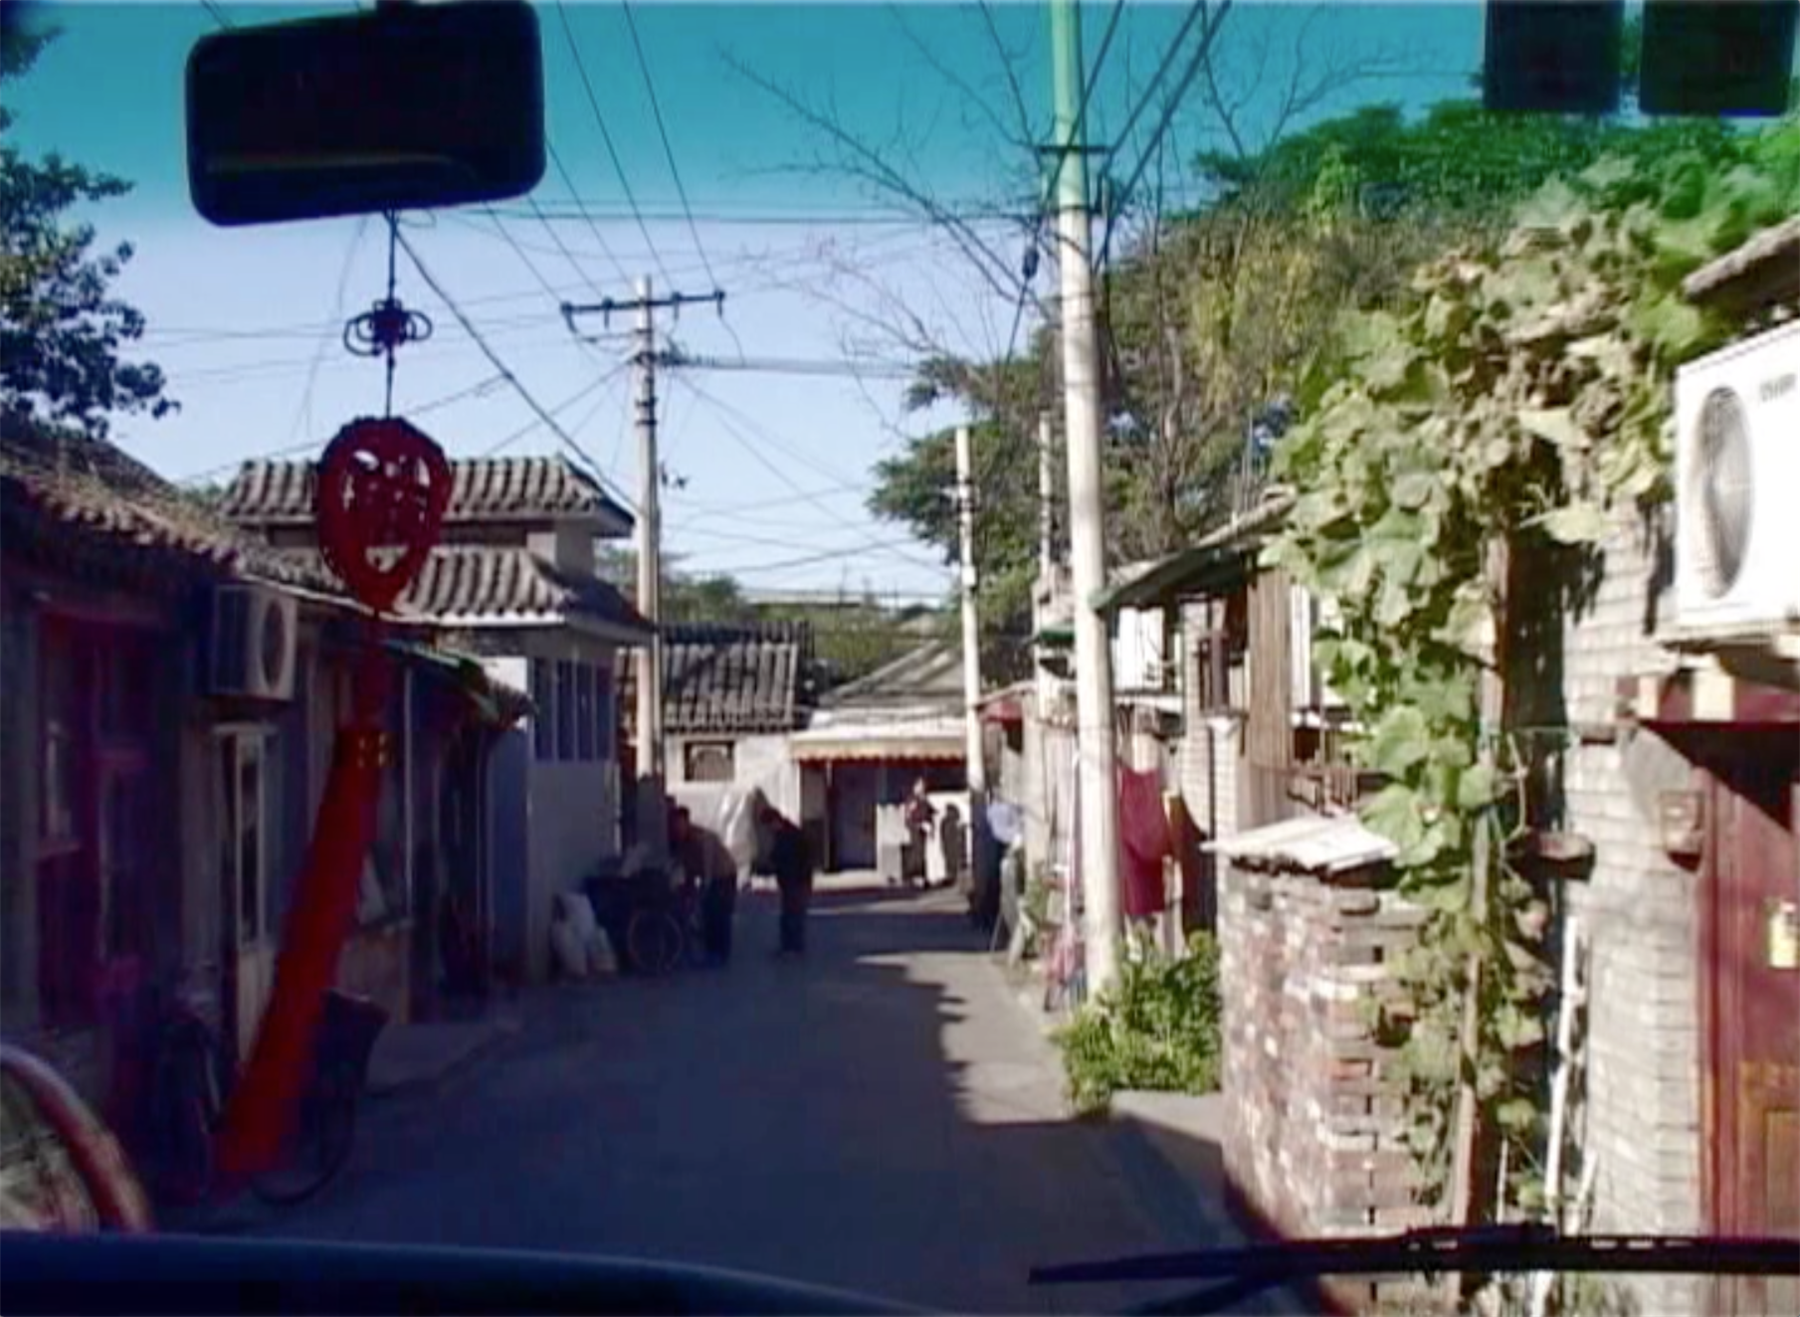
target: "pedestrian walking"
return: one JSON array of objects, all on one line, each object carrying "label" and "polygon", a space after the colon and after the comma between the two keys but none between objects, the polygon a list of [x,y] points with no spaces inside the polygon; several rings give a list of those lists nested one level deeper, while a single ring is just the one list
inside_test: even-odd
[{"label": "pedestrian walking", "polygon": [[775,877],[780,897],[780,935],[777,955],[784,958],[797,958],[805,954],[807,918],[813,886],[814,872],[810,848],[801,829],[763,798],[755,802],[758,840],[758,860],[755,871]]}]

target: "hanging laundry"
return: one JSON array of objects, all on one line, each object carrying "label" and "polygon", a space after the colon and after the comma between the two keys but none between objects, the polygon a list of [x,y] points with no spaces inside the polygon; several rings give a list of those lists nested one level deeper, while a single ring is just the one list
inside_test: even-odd
[{"label": "hanging laundry", "polygon": [[1164,864],[1172,849],[1158,773],[1119,768],[1120,864],[1126,917],[1141,920],[1158,914],[1166,908],[1167,898]]}]

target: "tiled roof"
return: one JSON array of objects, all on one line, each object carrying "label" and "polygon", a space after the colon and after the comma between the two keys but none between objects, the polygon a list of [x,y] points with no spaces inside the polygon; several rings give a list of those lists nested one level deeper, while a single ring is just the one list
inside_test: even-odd
[{"label": "tiled roof", "polygon": [[[558,455],[468,459],[453,461],[453,483],[447,518],[452,521],[501,521],[525,519],[586,517],[610,523],[621,532],[630,528],[632,517],[595,479]],[[244,462],[226,494],[222,510],[236,521],[263,526],[312,522],[314,515],[315,462]]]},{"label": "tiled roof", "polygon": [[69,561],[78,559],[120,568],[199,573],[204,576],[243,576],[335,594],[342,592],[322,566],[287,559],[242,532],[201,500],[166,481],[111,443],[75,433],[57,435],[18,425],[0,436],[0,497],[3,501],[9,550]]},{"label": "tiled roof", "polygon": [[[566,617],[580,616],[648,636],[649,625],[617,589],[599,578],[567,572],[524,547],[451,544],[434,547],[419,575],[399,602],[400,611],[445,625],[476,628],[486,625],[530,624],[557,625]],[[285,557],[318,563],[317,550],[288,550]]]},{"label": "tiled roof", "polygon": [[[788,732],[803,724],[812,699],[812,651],[810,630],[804,623],[749,623],[745,624],[677,624],[665,627],[663,652],[665,729],[672,734]],[[635,710],[635,681],[628,671],[623,692],[628,715]]]},{"label": "tiled roof", "polygon": [[960,708],[964,695],[961,646],[933,639],[861,678],[836,688],[822,702],[832,709],[920,707],[941,706]]}]

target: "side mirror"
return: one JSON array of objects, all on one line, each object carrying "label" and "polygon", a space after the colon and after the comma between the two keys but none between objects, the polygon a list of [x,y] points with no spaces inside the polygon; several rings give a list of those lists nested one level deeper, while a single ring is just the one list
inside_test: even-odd
[{"label": "side mirror", "polygon": [[382,3],[372,11],[218,32],[200,40],[189,55],[186,84],[189,190],[198,213],[216,225],[235,226],[487,202],[525,195],[542,179],[546,161],[541,40],[538,19],[526,0],[456,0],[446,4]]}]

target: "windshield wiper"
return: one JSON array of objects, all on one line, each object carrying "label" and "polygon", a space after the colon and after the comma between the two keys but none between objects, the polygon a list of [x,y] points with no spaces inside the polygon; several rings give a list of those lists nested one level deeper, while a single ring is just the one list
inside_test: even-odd
[{"label": "windshield wiper", "polygon": [[1137,1314],[1203,1314],[1220,1312],[1231,1305],[1287,1282],[1336,1275],[1550,1272],[1770,1276],[1800,1276],[1800,1240],[1769,1237],[1737,1238],[1631,1235],[1564,1236],[1544,1224],[1524,1224],[1468,1228],[1429,1228],[1388,1236],[1300,1240],[1124,1258],[1033,1268],[1029,1278],[1034,1285],[1208,1279],[1219,1283],[1133,1309]]}]

